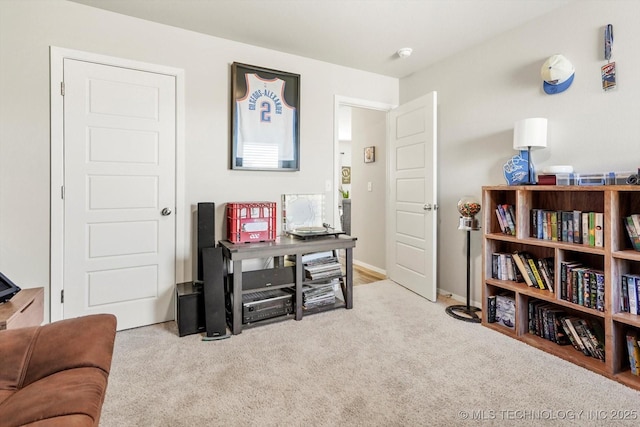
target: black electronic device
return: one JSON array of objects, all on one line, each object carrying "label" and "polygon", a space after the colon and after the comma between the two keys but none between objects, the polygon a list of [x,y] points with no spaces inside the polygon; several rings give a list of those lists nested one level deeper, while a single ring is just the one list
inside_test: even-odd
[{"label": "black electronic device", "polygon": [[263,291],[248,293],[243,295],[243,324],[245,324],[276,317],[287,315],[293,313],[293,293],[287,289],[274,289]]},{"label": "black electronic device", "polygon": [[9,300],[17,293],[22,289],[14,283],[3,274],[0,271],[0,303],[3,303]]},{"label": "black electronic device", "polygon": [[215,231],[215,203],[209,202],[200,202],[197,206],[197,280],[200,281],[204,280],[203,270],[202,249],[216,246]]},{"label": "black electronic device", "polygon": [[640,185],[640,169],[639,167],[637,171],[639,173],[635,174],[632,174],[628,176],[626,180],[626,184],[636,185]]},{"label": "black electronic device", "polygon": [[194,282],[185,282],[176,284],[177,310],[177,319],[178,333],[180,337],[191,334],[201,333],[205,331],[205,313],[203,289],[202,283]]},{"label": "black electronic device", "polygon": [[293,230],[289,230],[285,233],[295,238],[304,239],[308,239],[320,237],[336,237],[346,233],[343,231],[337,230],[330,226],[331,225],[324,222],[322,226],[307,226],[295,228]]},{"label": "black electronic device", "polygon": [[203,273],[204,279],[203,284],[204,302],[206,333],[206,337],[211,339],[228,338],[226,327],[225,293],[224,288],[225,268],[222,251],[222,247],[206,247],[202,249]]}]

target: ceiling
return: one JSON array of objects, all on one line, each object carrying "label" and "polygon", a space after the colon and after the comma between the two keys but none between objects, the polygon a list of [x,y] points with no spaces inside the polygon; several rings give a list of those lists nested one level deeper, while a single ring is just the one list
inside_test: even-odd
[{"label": "ceiling", "polygon": [[[240,42],[393,77],[402,78],[452,55],[499,35],[575,0],[70,0],[115,12]],[[396,52],[404,47],[413,48],[411,57],[401,59]]]}]

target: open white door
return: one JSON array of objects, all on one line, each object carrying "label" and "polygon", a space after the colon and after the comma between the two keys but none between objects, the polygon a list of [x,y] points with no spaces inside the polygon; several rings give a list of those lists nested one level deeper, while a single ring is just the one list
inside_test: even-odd
[{"label": "open white door", "polygon": [[422,97],[400,106],[389,113],[389,136],[388,147],[389,169],[389,197],[387,205],[387,274],[390,279],[435,303],[437,296],[437,129],[437,93],[433,92]]}]

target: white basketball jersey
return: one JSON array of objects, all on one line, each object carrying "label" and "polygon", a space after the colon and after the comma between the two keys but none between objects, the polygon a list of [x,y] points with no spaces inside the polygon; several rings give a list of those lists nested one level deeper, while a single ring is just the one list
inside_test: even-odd
[{"label": "white basketball jersey", "polygon": [[236,126],[236,157],[252,157],[250,151],[275,154],[277,152],[276,160],[294,160],[295,122],[295,108],[287,104],[284,98],[285,81],[277,78],[270,80],[264,79],[254,73],[245,75],[247,89],[245,96],[236,100],[236,111],[238,119]]}]

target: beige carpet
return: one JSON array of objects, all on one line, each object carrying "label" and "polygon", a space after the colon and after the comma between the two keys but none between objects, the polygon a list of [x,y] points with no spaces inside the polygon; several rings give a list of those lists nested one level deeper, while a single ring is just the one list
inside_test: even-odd
[{"label": "beige carpet", "polygon": [[477,425],[559,425],[598,426],[606,424],[617,414],[625,415],[626,420],[613,422],[616,426],[639,425],[640,393],[596,374],[483,327],[454,319],[446,314],[442,305],[431,303],[388,280],[354,288],[354,309],[333,311],[252,329],[222,341],[204,342],[196,335],[178,338],[174,321],[118,333],[109,385],[100,426],[432,426]]}]

